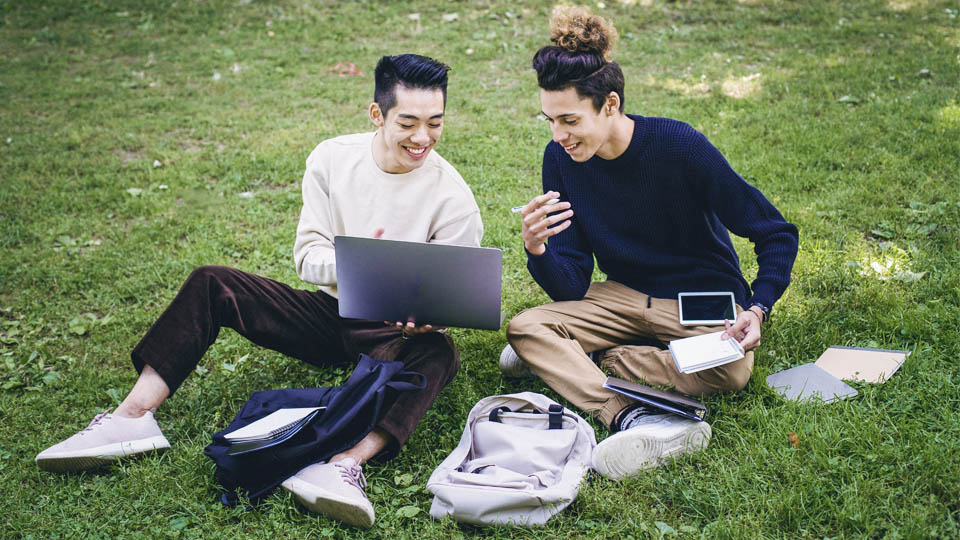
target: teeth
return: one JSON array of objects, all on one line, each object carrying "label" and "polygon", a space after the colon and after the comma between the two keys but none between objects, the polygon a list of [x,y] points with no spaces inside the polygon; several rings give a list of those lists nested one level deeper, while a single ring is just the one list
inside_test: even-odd
[{"label": "teeth", "polygon": [[579,143],[575,143],[569,146],[568,146],[563,147],[567,150],[571,150],[576,147]]},{"label": "teeth", "polygon": [[417,149],[408,147],[407,150],[414,154],[419,155],[426,151],[426,147],[419,148]]}]

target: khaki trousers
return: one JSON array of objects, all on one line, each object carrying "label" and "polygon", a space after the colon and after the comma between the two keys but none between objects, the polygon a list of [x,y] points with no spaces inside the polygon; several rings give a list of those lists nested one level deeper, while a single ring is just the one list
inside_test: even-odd
[{"label": "khaki trousers", "polygon": [[[670,340],[723,330],[714,326],[686,327],[679,323],[677,300],[650,297],[618,282],[593,282],[583,300],[556,302],[525,310],[512,319],[507,330],[508,341],[517,353],[550,387],[579,408],[610,425],[619,411],[635,401],[604,388],[605,368],[621,378],[644,381],[648,384],[671,386],[684,394],[701,395],[722,391],[739,391],[747,385],[754,363],[753,352],[747,352],[744,358],[725,365],[691,374],[680,374],[669,351],[650,345],[630,345],[639,341],[654,340],[666,345]],[[588,354],[606,349],[597,366]]]}]

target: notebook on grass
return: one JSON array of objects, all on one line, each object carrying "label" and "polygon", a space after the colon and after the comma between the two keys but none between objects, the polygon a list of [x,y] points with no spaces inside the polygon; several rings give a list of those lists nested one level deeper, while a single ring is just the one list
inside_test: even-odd
[{"label": "notebook on grass", "polygon": [[830,346],[818,359],[815,364],[839,379],[875,383],[882,383],[889,379],[903,364],[910,353],[906,351],[854,347]]},{"label": "notebook on grass", "polygon": [[614,377],[607,377],[604,387],[648,405],[688,418],[700,421],[704,420],[706,409],[702,403],[678,394],[659,390],[640,384]]},{"label": "notebook on grass", "polygon": [[857,390],[851,387],[822,368],[812,363],[808,363],[783,371],[769,375],[766,379],[767,384],[786,399],[800,401],[818,399],[826,403],[839,399],[843,399],[858,395]]}]

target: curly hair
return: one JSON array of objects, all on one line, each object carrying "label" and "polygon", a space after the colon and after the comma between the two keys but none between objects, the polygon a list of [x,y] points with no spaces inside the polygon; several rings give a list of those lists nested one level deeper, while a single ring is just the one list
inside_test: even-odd
[{"label": "curly hair", "polygon": [[550,21],[550,39],[556,45],[549,45],[538,50],[533,59],[532,65],[537,72],[539,87],[549,91],[561,91],[573,86],[581,98],[590,98],[597,112],[601,110],[610,92],[616,92],[620,99],[620,111],[624,111],[624,77],[619,65],[611,60],[611,52],[620,37],[612,23],[602,17],[591,14],[588,8],[580,6],[556,6]]},{"label": "curly hair", "polygon": [[598,54],[606,61],[611,61],[611,52],[619,39],[619,35],[613,24],[600,16],[592,15],[587,7],[580,6],[555,6],[550,22],[550,39],[556,45],[569,52],[590,52]]}]

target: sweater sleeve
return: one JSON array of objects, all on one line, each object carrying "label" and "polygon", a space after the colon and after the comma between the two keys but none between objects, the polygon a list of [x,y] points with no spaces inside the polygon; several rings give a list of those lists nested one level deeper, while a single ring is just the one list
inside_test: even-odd
[{"label": "sweater sleeve", "polygon": [[479,247],[482,239],[483,231],[483,226],[478,209],[469,213],[441,226],[433,235],[429,241],[444,244],[456,245],[474,247]]},{"label": "sweater sleeve", "polygon": [[330,222],[329,207],[329,186],[325,164],[325,148],[321,143],[307,159],[306,168],[302,182],[302,193],[303,203],[295,241],[294,252],[297,273],[302,280],[321,286],[336,286],[336,263],[333,238],[333,229]]},{"label": "sweater sleeve", "polygon": [[699,131],[695,136],[691,150],[689,162],[698,184],[706,188],[704,193],[722,224],[732,233],[750,240],[754,245],[758,268],[756,279],[751,283],[752,297],[747,300],[748,305],[756,301],[770,308],[782,295],[789,283],[793,265],[797,255],[799,235],[797,227],[786,221],[781,214],[758,189],[749,184],[733,170],[721,153]]},{"label": "sweater sleeve", "polygon": [[[583,298],[589,287],[594,265],[592,252],[577,223],[576,208],[572,208],[575,214],[571,219],[571,225],[547,241],[546,250],[542,255],[536,256],[527,252],[527,267],[533,278],[554,301],[579,300]],[[552,190],[559,192],[561,200],[567,200],[567,194],[563,188],[556,149],[548,145],[544,154],[542,170],[543,193]]]}]

